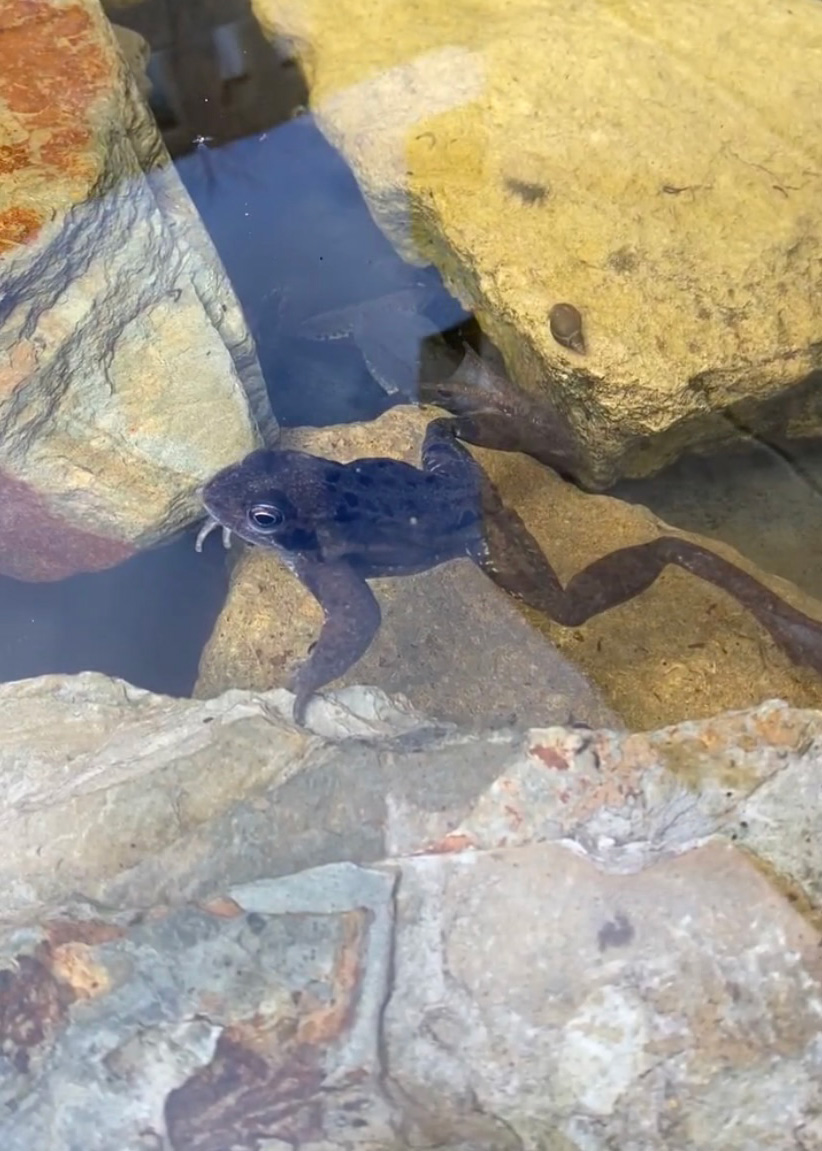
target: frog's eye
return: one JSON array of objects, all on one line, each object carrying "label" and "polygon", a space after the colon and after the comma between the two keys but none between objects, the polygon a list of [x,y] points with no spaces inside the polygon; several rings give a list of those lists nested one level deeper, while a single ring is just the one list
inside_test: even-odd
[{"label": "frog's eye", "polygon": [[282,510],[273,504],[254,504],[248,511],[248,518],[251,526],[259,532],[272,532],[282,525],[285,517]]}]

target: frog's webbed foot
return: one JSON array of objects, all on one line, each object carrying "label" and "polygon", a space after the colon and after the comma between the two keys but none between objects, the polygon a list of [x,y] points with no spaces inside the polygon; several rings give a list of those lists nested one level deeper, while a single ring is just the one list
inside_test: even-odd
[{"label": "frog's webbed foot", "polygon": [[399,393],[412,400],[417,397],[421,349],[423,342],[439,334],[438,327],[423,314],[411,312],[395,311],[386,305],[369,310],[368,322],[359,324],[353,333],[353,337],[373,378],[389,395]]},{"label": "frog's webbed foot", "polygon": [[572,476],[579,470],[580,454],[571,425],[546,397],[529,393],[495,371],[468,346],[464,344],[464,359],[448,379],[420,384],[420,401],[440,405],[455,416],[455,434],[462,440],[482,447],[504,451],[518,451],[528,455],[565,476]]},{"label": "frog's webbed foot", "polygon": [[649,588],[668,565],[678,566],[728,592],[753,615],[794,663],[811,668],[822,674],[822,624],[789,605],[751,575],[704,546],[676,537],[666,535],[645,543],[619,549],[591,563],[563,587],[545,555],[518,515],[504,506],[496,491],[487,482],[484,491],[484,540],[472,557],[499,587],[565,627],[577,627],[596,615],[629,601]]},{"label": "frog's webbed foot", "polygon": [[304,723],[307,706],[314,693],[346,672],[365,652],[379,629],[381,618],[379,605],[367,583],[346,563],[318,563],[299,565],[298,576],[323,608],[325,620],[319,636],[308,657],[293,674],[289,686],[295,695],[294,719],[300,726]]}]

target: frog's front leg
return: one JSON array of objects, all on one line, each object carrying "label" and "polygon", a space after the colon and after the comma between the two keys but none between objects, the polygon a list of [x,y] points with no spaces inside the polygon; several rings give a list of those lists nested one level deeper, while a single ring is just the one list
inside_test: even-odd
[{"label": "frog's front leg", "polygon": [[445,417],[434,419],[427,425],[421,451],[421,460],[425,471],[445,477],[463,480],[467,475],[475,475],[478,479],[484,475],[479,465],[468,450],[458,439],[458,420]]},{"label": "frog's front leg", "polygon": [[300,725],[304,724],[307,705],[316,691],[345,673],[366,651],[378,630],[381,622],[380,607],[368,584],[345,562],[318,562],[297,563],[297,573],[302,582],[321,605],[325,618],[320,634],[308,657],[292,676],[289,687],[295,693],[294,720]]},{"label": "frog's front leg", "polygon": [[464,358],[452,376],[445,380],[420,383],[420,398],[422,402],[439,404],[454,415],[451,434],[468,443],[489,449],[527,454],[567,478],[573,478],[580,470],[582,457],[575,435],[568,421],[549,400],[548,395],[541,396],[527,392],[508,378],[497,373],[468,346],[464,344]]}]

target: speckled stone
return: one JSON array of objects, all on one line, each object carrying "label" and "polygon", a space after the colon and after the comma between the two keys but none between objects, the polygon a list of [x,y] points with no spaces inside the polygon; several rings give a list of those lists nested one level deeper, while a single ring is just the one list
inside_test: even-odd
[{"label": "speckled stone", "polygon": [[803,1151],[816,1145],[822,1096],[821,834],[822,712],[793,710],[781,703],[645,734],[558,727],[473,733],[433,723],[373,691],[350,687],[314,707],[314,731],[295,731],[287,692],[231,692],[213,701],[172,700],[89,673],[0,686],[0,919],[0,1131],[4,1150],[28,1151],[33,1141],[54,1151],[226,1151],[299,1146],[309,1151],[472,1147],[472,1151],[749,1150]]},{"label": "speckled stone", "polygon": [[220,467],[245,454],[274,426],[252,340],[218,257],[171,165],[159,134],[99,5],[92,0],[7,0],[0,17],[0,423],[0,572],[27,580],[53,579],[110,565],[177,530],[200,515],[197,487]]}]

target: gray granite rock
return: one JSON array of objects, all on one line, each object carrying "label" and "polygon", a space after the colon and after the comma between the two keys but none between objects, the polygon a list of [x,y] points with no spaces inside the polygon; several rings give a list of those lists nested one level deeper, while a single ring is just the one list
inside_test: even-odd
[{"label": "gray granite rock", "polygon": [[431,721],[372,689],[347,688],[316,703],[310,731],[292,727],[288,692],[231,692],[211,701],[170,700],[94,674],[27,681],[0,687],[0,833],[4,847],[0,870],[0,1145],[9,1151],[257,1151],[445,1148],[449,1151],[608,1151],[806,1149],[818,1147],[822,1092],[822,939],[819,932],[820,862],[813,847],[822,823],[818,786],[822,714],[778,704],[645,734],[561,728],[469,732]]}]

